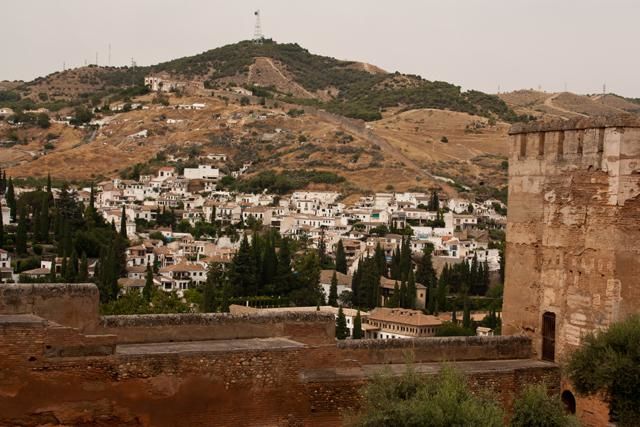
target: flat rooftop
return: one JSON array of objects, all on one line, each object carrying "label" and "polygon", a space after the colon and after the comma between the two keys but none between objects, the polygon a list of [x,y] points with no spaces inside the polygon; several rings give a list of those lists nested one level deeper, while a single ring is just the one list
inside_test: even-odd
[{"label": "flat rooftop", "polygon": [[263,350],[294,349],[305,347],[304,344],[284,338],[277,338],[234,339],[229,340],[194,341],[180,342],[168,342],[136,344],[121,344],[116,346],[116,354],[121,355],[148,355],[198,353],[221,352]]},{"label": "flat rooftop", "polygon": [[37,316],[30,314],[13,314],[9,315],[0,315],[0,326],[4,325],[17,326],[42,326],[46,324],[47,320]]}]

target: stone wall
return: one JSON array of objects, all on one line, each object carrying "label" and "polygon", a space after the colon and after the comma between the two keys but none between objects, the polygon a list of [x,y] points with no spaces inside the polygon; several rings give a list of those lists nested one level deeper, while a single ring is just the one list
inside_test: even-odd
[{"label": "stone wall", "polygon": [[291,337],[301,342],[309,344],[333,343],[335,339],[335,320],[333,315],[325,313],[288,313],[266,313],[246,315],[233,315],[225,313],[199,314],[112,316],[103,316],[94,331],[96,333],[117,335],[118,343],[167,342],[217,340],[274,337]]},{"label": "stone wall", "polygon": [[[0,425],[40,425],[173,426],[178,425],[201,426],[218,425],[227,426],[341,425],[344,412],[359,407],[359,390],[373,372],[391,366],[403,369],[401,364],[410,359],[416,361],[453,360],[444,353],[455,355],[459,361],[478,357],[480,344],[501,349],[502,357],[509,359],[526,357],[527,338],[518,337],[500,337],[471,340],[466,338],[406,340],[402,342],[391,340],[383,345],[373,341],[350,344],[326,344],[283,349],[273,348],[152,354],[143,353],[82,356],[48,351],[45,345],[54,335],[47,336],[48,325],[35,317],[26,321],[15,321],[0,328]],[[559,384],[558,369],[553,365],[512,369],[491,365],[491,369],[477,369],[467,372],[473,389],[491,392],[508,407],[522,385],[537,382]]]},{"label": "stone wall", "polygon": [[[543,334],[543,317],[546,313],[555,315],[555,360],[562,362],[570,352],[580,345],[585,334],[605,328],[631,314],[640,312],[640,288],[637,281],[640,276],[640,186],[640,119],[631,117],[581,119],[562,122],[523,124],[512,127],[510,141],[509,196],[506,254],[506,277],[503,314],[503,334],[526,334],[532,338],[534,353],[542,358]],[[587,401],[578,401],[578,413],[591,404]]]},{"label": "stone wall", "polygon": [[534,351],[540,355],[542,318],[545,312],[555,313],[557,325],[556,344],[557,358],[579,345],[585,333],[604,328],[613,322],[640,310],[640,287],[636,286],[640,273],[640,247],[636,243],[640,237],[640,146],[640,119],[619,118],[614,120],[577,120],[566,122],[514,126],[511,133],[509,179],[509,207],[507,231],[506,276],[503,329],[506,334],[528,333],[534,339]]},{"label": "stone wall", "polygon": [[95,328],[98,321],[99,295],[97,287],[92,284],[7,284],[0,286],[0,315],[25,314],[33,314],[66,326],[77,328],[81,330],[89,330]]}]

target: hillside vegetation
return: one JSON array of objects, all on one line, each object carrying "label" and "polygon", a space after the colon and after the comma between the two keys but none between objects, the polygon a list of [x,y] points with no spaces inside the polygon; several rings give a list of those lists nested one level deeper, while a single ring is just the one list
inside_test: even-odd
[{"label": "hillside vegetation", "polygon": [[281,44],[267,40],[262,44],[245,41],[148,67],[88,67],[60,72],[23,84],[12,90],[0,91],[0,106],[26,107],[44,106],[52,110],[86,101],[99,106],[99,99],[108,95],[136,95],[136,89],[142,92],[143,76],[154,73],[166,73],[176,80],[200,82],[204,88],[215,89],[223,85],[238,84],[261,86],[259,77],[250,75],[257,58],[269,58],[269,63],[280,76],[303,88],[303,93],[288,92],[286,87],[269,86],[259,88],[260,96],[281,98],[289,102],[315,105],[345,116],[367,120],[381,119],[384,108],[400,106],[405,109],[428,108],[447,109],[513,122],[527,117],[518,115],[499,97],[476,91],[462,91],[459,86],[444,82],[426,80],[418,76],[384,73],[370,66],[360,66],[356,63],[313,54],[296,44]]}]

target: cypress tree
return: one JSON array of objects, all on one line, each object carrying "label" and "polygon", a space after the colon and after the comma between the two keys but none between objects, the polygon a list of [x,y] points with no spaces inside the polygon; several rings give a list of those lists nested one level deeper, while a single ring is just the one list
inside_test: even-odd
[{"label": "cypress tree", "polygon": [[361,266],[363,261],[360,257],[358,264],[358,266],[352,277],[352,281],[351,285],[352,291],[352,303],[356,306],[363,306],[361,292],[362,271]]},{"label": "cypress tree", "polygon": [[127,238],[127,234],[126,225],[127,223],[126,218],[125,207],[123,204],[122,209],[120,223],[120,231],[119,233],[122,238],[126,240]]},{"label": "cypress tree", "polygon": [[490,274],[489,269],[488,262],[486,259],[482,265],[481,263],[482,269],[482,276],[481,280],[482,284],[482,295],[486,295],[489,289],[490,285]]},{"label": "cypress tree", "polygon": [[349,334],[346,322],[346,318],[343,311],[342,307],[340,305],[336,321],[335,333],[338,340],[343,340],[347,338]]},{"label": "cypress tree", "polygon": [[347,264],[346,255],[341,238],[338,242],[336,250],[336,262],[335,260],[336,267],[336,271],[346,274],[347,272]]},{"label": "cypress tree", "polygon": [[20,213],[16,235],[16,251],[18,255],[27,255],[27,222],[26,217],[27,215],[25,206],[22,206]]},{"label": "cypress tree", "polygon": [[72,254],[70,259],[71,273],[70,272],[71,281],[75,281],[78,275],[79,269],[79,261],[75,247],[72,251]]},{"label": "cypress tree", "polygon": [[446,302],[448,281],[449,271],[449,265],[445,263],[445,266],[441,275],[438,282],[434,312],[435,313],[446,310]]},{"label": "cypress tree", "polygon": [[88,260],[85,252],[83,252],[78,270],[77,278],[77,282],[82,283],[88,281]]},{"label": "cypress tree", "polygon": [[280,296],[286,295],[291,291],[292,285],[291,256],[288,237],[281,240],[280,250],[278,254],[275,283],[276,294]]},{"label": "cypress tree", "polygon": [[7,190],[5,198],[8,206],[10,209],[10,216],[12,221],[16,221],[17,205],[12,177],[9,179]]},{"label": "cypress tree", "polygon": [[336,271],[334,271],[332,276],[329,294],[328,299],[328,305],[335,307],[339,306],[338,305],[338,299],[337,286],[338,284],[337,275]]},{"label": "cypress tree", "polygon": [[399,296],[398,303],[399,307],[403,308],[407,308],[407,286],[405,280],[402,280],[401,283],[399,291]]},{"label": "cypress tree", "polygon": [[34,243],[40,241],[41,233],[41,225],[40,227],[41,217],[38,208],[34,208],[32,216],[32,239]]},{"label": "cypress tree", "polygon": [[52,188],[51,177],[50,173],[48,173],[47,178],[46,190],[49,195],[52,195]]},{"label": "cypress tree", "polygon": [[359,309],[354,319],[353,334],[352,333],[353,339],[362,339],[363,337],[362,322],[361,317]]},{"label": "cypress tree", "polygon": [[240,247],[233,259],[231,266],[230,277],[235,296],[252,296],[256,295],[257,289],[255,263],[255,259],[248,241],[246,233],[241,242]]},{"label": "cypress tree", "polygon": [[416,309],[416,291],[417,291],[415,278],[414,275],[413,270],[410,270],[409,273],[407,284],[406,299],[405,303],[407,308],[412,309]]},{"label": "cypress tree", "polygon": [[60,275],[63,281],[67,281],[68,273],[67,271],[69,266],[68,264],[68,260],[66,256],[67,255],[65,255],[62,260],[61,265]]},{"label": "cypress tree", "polygon": [[401,291],[397,281],[396,281],[394,285],[394,290],[393,294],[389,299],[387,303],[387,305],[391,308],[396,308],[400,307],[400,303]]},{"label": "cypress tree", "polygon": [[153,294],[154,283],[153,282],[153,272],[149,263],[146,267],[145,284],[142,292],[144,300],[148,303],[150,302]]},{"label": "cypress tree", "polygon": [[472,325],[471,322],[470,309],[468,301],[468,298],[465,294],[463,305],[463,327],[466,329],[471,329]]},{"label": "cypress tree", "polygon": [[262,281],[263,287],[266,287],[272,294],[274,282],[276,277],[278,260],[275,248],[275,241],[274,236],[270,234],[266,239],[264,249],[264,255],[262,259]]},{"label": "cypress tree", "polygon": [[391,278],[396,280],[400,280],[401,278],[401,255],[400,248],[398,247],[397,246],[393,253],[391,263]]},{"label": "cypress tree", "polygon": [[0,199],[0,248],[3,248],[4,246],[4,242],[5,238],[4,231],[3,217],[2,210],[2,203]]},{"label": "cypress tree", "polygon": [[62,233],[62,248],[61,253],[64,257],[71,255],[72,249],[72,240],[69,221],[63,218]]},{"label": "cypress tree", "polygon": [[49,199],[46,194],[42,199],[40,211],[40,234],[39,239],[43,242],[48,242],[49,238],[50,225],[49,210]]},{"label": "cypress tree", "polygon": [[407,280],[408,276],[410,270],[412,265],[411,256],[410,239],[403,237],[401,246],[400,259],[400,279]]},{"label": "cypress tree", "polygon": [[375,249],[374,254],[375,265],[379,276],[383,276],[387,277],[388,273],[386,257],[379,242],[378,242]]}]

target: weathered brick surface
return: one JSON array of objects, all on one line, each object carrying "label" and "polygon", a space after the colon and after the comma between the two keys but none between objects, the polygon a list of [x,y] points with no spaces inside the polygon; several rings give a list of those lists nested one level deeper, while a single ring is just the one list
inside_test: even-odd
[{"label": "weathered brick surface", "polygon": [[[379,361],[381,352],[389,352],[382,365],[403,363],[408,351],[416,361],[439,360],[431,351],[436,348],[443,352],[447,346],[463,360],[479,357],[482,345],[487,345],[488,354],[495,354],[491,347],[501,347],[503,356],[514,358],[526,357],[526,339],[508,337],[484,340],[460,339],[424,341],[382,344],[373,342],[311,345],[298,348],[156,354],[115,354],[103,356],[63,357],[69,354],[51,351],[46,346],[55,342],[56,348],[78,348],[85,340],[102,339],[112,343],[115,338],[87,337],[70,328],[35,323],[2,328],[0,371],[0,425],[50,425],[157,426],[189,425],[194,426],[283,426],[306,425],[341,426],[344,411],[358,408],[361,386],[367,381],[363,367]],[[557,369],[551,367],[537,372],[473,372],[469,378],[473,386],[493,390],[506,404],[519,385],[543,378],[557,376]],[[344,375],[344,368],[352,369],[353,375]],[[311,371],[317,375],[312,378],[304,375]],[[338,376],[331,378],[330,372],[338,372]]]},{"label": "weathered brick surface", "polygon": [[[514,126],[511,131],[509,177],[509,202],[506,249],[506,277],[503,316],[503,334],[526,334],[533,339],[533,350],[538,357],[542,357],[543,315],[550,312],[555,316],[555,360],[561,362],[580,346],[585,335],[591,332],[605,329],[613,323],[640,311],[640,289],[637,285],[640,274],[640,226],[640,122],[637,117],[623,116],[614,118],[578,119],[562,122],[522,124]],[[578,398],[577,410],[585,424],[602,425],[603,417],[596,415],[591,421],[588,414],[594,407],[593,399],[582,400]]]},{"label": "weathered brick surface", "polygon": [[169,342],[174,341],[195,341],[288,336],[305,343],[315,344],[333,342],[335,334],[335,319],[330,313],[303,313],[271,313],[244,315],[232,315],[227,313],[163,315],[109,316],[103,316],[94,331],[96,333],[117,335],[118,343]]}]

